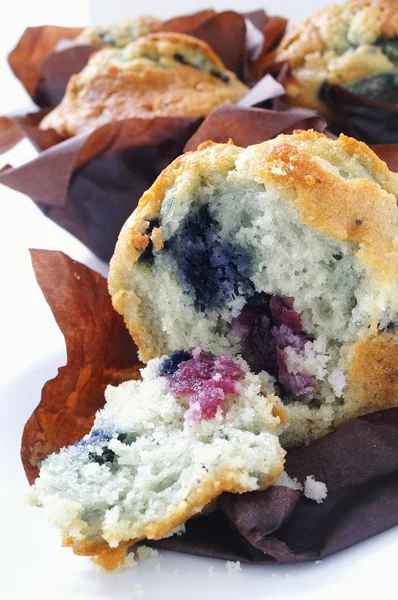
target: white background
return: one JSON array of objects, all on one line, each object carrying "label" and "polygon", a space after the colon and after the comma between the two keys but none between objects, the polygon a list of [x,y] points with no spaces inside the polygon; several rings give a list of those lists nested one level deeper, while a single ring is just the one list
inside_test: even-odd
[{"label": "white background", "polygon": [[[214,561],[215,575],[209,573],[209,561],[164,553],[161,559],[162,571],[155,573],[153,560],[138,568],[112,577],[95,572],[88,559],[74,557],[68,550],[60,549],[57,532],[42,524],[36,511],[23,508],[22,497],[27,488],[18,457],[21,431],[24,423],[38,401],[42,384],[56,373],[56,368],[65,361],[64,341],[35,282],[29,260],[28,247],[60,249],[106,275],[106,266],[98,260],[77,240],[45,218],[28,198],[0,186],[0,267],[1,271],[0,322],[1,339],[0,350],[0,512],[2,541],[0,547],[0,598],[6,600],[28,597],[46,600],[126,599],[137,596],[134,586],[137,582],[144,585],[144,600],[171,599],[227,598],[231,600],[278,599],[327,600],[341,596],[391,600],[396,597],[395,579],[398,530],[390,531],[317,565],[312,564],[289,567],[243,567],[243,573],[228,577],[223,562]],[[0,114],[30,108],[27,96],[8,69],[4,58],[26,26],[48,23],[63,25],[83,25],[88,22],[115,21],[119,16],[145,12],[167,17],[208,7],[211,2],[186,2],[181,0],[130,2],[126,0],[89,0],[90,8],[81,0],[10,0],[3,9],[0,24]],[[327,3],[320,1],[271,0],[265,5],[270,13],[286,15],[294,19],[307,15]],[[23,142],[6,155],[0,156],[0,167],[7,162],[17,166],[35,154],[28,142]],[[226,0],[212,3],[214,7],[248,10],[262,6],[259,2],[244,1],[231,3]]]},{"label": "white background", "polygon": [[[245,12],[261,8],[267,11],[269,15],[289,16],[291,20],[298,20],[310,15],[324,6],[334,2],[326,2],[322,0],[306,0],[302,1],[296,0],[217,0],[213,2],[209,0],[196,0],[189,2],[185,0],[149,0],[145,5],[145,11],[166,18],[180,14],[185,14],[203,9],[212,8],[219,10],[234,10]],[[143,11],[143,4],[137,1],[121,0],[88,0],[89,11],[92,22],[105,23],[113,22],[118,19],[130,15],[133,9],[139,12]],[[342,0],[337,0],[333,4],[343,4]]]}]

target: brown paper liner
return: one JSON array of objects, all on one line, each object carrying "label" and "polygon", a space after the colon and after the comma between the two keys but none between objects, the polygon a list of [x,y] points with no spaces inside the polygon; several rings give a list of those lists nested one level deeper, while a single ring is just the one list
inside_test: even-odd
[{"label": "brown paper liner", "polygon": [[[320,91],[320,97],[329,109],[329,128],[336,134],[343,133],[371,145],[392,144],[398,143],[398,106],[351,93],[347,90],[335,85],[324,84]],[[272,63],[272,55],[261,72],[271,74],[280,84],[285,85],[289,70],[289,62]],[[277,96],[272,103],[272,109],[277,110],[285,110],[289,108],[282,96]],[[396,165],[393,159],[390,164]],[[395,167],[390,167],[393,171]]]},{"label": "brown paper liner", "polygon": [[254,76],[257,80],[263,76],[268,66],[274,62],[275,51],[281,40],[285,32],[288,21],[282,17],[277,16],[275,17],[269,17],[265,14],[264,33],[264,43],[262,51],[260,55],[250,66],[250,68]]},{"label": "brown paper liner", "polygon": [[194,36],[208,43],[213,50],[221,59],[226,67],[230,70],[236,73],[239,78],[243,80],[243,72],[245,56],[245,45],[246,29],[244,16],[232,11],[226,11],[212,17],[198,26],[192,28],[189,33]]},{"label": "brown paper liner", "polygon": [[90,56],[98,49],[90,45],[77,45],[58,51],[52,53],[42,62],[40,67],[41,79],[36,88],[34,97],[34,101],[41,107],[53,107],[60,103],[64,95],[67,85],[71,76],[83,70],[87,63]]},{"label": "brown paper liner", "polygon": [[73,39],[77,37],[82,30],[81,28],[71,28],[46,25],[38,27],[28,27],[24,32],[16,46],[11,52],[8,57],[8,61],[11,68],[16,76],[21,82],[32,99],[36,103],[36,90],[42,78],[42,74],[40,68],[43,62],[54,50],[58,43],[62,39]]},{"label": "brown paper liner", "polygon": [[[35,159],[15,169],[10,168],[0,174],[0,183],[30,196],[44,214],[78,238],[104,261],[108,261],[112,255],[119,232],[127,217],[132,213],[144,191],[149,188],[162,170],[184,150],[193,150],[204,141],[227,142],[231,137],[235,144],[243,147],[270,139],[281,133],[290,133],[296,129],[314,129],[321,132],[325,131],[326,121],[316,112],[305,109],[293,109],[281,111],[233,106],[225,106],[215,110],[202,124],[200,119],[160,118],[151,120],[133,119],[108,124],[91,133],[69,139],[46,150]],[[398,157],[398,145],[373,147],[392,168],[396,168]],[[45,134],[45,141],[49,143],[54,132],[39,132]],[[266,84],[263,96],[268,95]],[[37,144],[44,141],[35,139]],[[29,127],[25,121],[24,128]]]},{"label": "brown paper liner", "polygon": [[[24,137],[28,138],[36,149],[40,152],[45,150],[59,143],[63,140],[56,131],[52,129],[46,130],[39,129],[39,124],[44,117],[52,109],[43,109],[39,111],[11,117],[7,118],[14,126],[19,135],[19,138],[15,139],[15,143]],[[3,137],[0,137],[0,153],[4,152],[8,149],[3,143]]]},{"label": "brown paper liner", "polygon": [[[317,560],[338,552],[398,524],[398,409],[390,409],[350,421],[337,430],[306,447],[286,454],[286,471],[303,482],[309,474],[327,485],[328,495],[320,505],[285,487],[272,487],[264,491],[241,494],[223,494],[219,500],[219,508],[210,515],[189,521],[184,535],[157,541],[156,546],[190,554],[222,559],[266,563],[272,562],[287,563]],[[44,386],[40,403],[28,421],[23,432],[21,455],[28,481],[32,483],[37,475],[41,459],[62,446],[72,444],[90,430],[96,412],[104,403],[103,392],[107,383],[115,384],[137,376],[138,363],[135,348],[119,316],[112,309],[105,278],[59,252],[34,250],[32,260],[38,282],[65,338],[67,349],[67,364],[59,370],[58,375]]]},{"label": "brown paper liner", "polygon": [[374,144],[370,146],[375,153],[384,161],[386,162],[390,170],[398,173],[398,144]]},{"label": "brown paper liner", "polygon": [[[82,70],[86,64],[89,57],[95,50],[94,46],[73,45],[61,50],[54,51],[55,47],[59,48],[61,40],[74,37],[82,30],[45,26],[41,28],[28,28],[9,57],[10,64],[32,98],[39,106],[52,107],[59,103],[62,98],[71,75]],[[262,9],[246,15],[262,34],[254,39],[251,30],[246,31],[245,16],[232,11],[217,13],[213,10],[205,10],[193,14],[175,18],[163,23],[161,30],[178,32],[191,34],[209,43],[220,56],[228,68],[249,84],[254,85],[256,81],[251,71],[247,46],[253,48],[263,62],[268,62],[266,58],[279,37],[283,35],[282,21],[286,27],[286,21],[278,17],[268,17]],[[41,131],[38,126],[42,117],[49,111],[47,110],[9,118],[14,120],[21,133],[25,134],[39,151],[44,150],[61,141],[61,137],[53,130]],[[0,153],[10,148],[12,144],[20,139],[18,131],[6,117],[0,123]]]},{"label": "brown paper liner", "polygon": [[[54,51],[62,39],[73,39],[81,32],[80,28],[68,28],[48,26],[27,28],[17,45],[8,57],[10,66],[33,100],[40,107],[52,107],[58,104],[62,98],[71,75],[82,70],[86,64],[90,55],[96,48],[92,46],[76,45],[60,51]],[[231,11],[217,13],[213,10],[206,10],[172,19],[162,24],[161,31],[172,31],[189,34],[206,41],[221,58],[227,67],[243,79],[248,71],[245,67],[246,55],[246,29],[244,15]],[[266,64],[269,52],[283,35],[287,22],[279,17],[267,17],[263,11],[257,11],[253,21],[263,27],[262,33],[266,36],[258,59]],[[262,13],[262,18],[257,13]]]},{"label": "brown paper liner", "polygon": [[[325,118],[315,111],[303,108],[290,108],[281,111],[264,109],[223,106],[212,113],[203,123],[185,146],[185,151],[196,149],[198,145],[207,140],[211,140],[220,143],[226,143],[231,138],[236,145],[245,147],[271,139],[281,133],[290,133],[298,129],[313,129],[332,137],[336,137],[326,129],[327,125]],[[385,161],[391,171],[398,172],[398,144],[376,144],[369,146],[381,159]]]},{"label": "brown paper liner", "polygon": [[60,252],[32,250],[31,255],[37,280],[52,311],[56,321],[64,336],[67,350],[67,364],[59,369],[57,376],[45,384],[42,391],[41,401],[26,424],[22,440],[21,458],[30,484],[37,477],[39,462],[49,454],[80,439],[91,428],[95,414],[104,405],[104,390],[109,383],[114,385],[139,376],[139,364],[136,348],[126,329],[122,318],[113,310],[107,288],[106,280],[102,276]]},{"label": "brown paper liner", "polygon": [[74,137],[54,146],[43,152],[35,159],[15,169],[8,169],[0,175],[0,183],[30,196],[44,214],[78,238],[100,258],[106,262],[110,259],[121,227],[136,206],[140,197],[167,165],[182,153],[184,146],[200,123],[200,119],[168,118],[132,119],[108,124],[89,134]]},{"label": "brown paper liner", "polygon": [[338,86],[325,84],[321,91],[321,97],[333,115],[334,124],[343,132],[369,144],[389,144],[398,143],[398,106],[352,93]]},{"label": "brown paper liner", "polygon": [[[78,238],[103,260],[108,261],[112,255],[116,241],[122,225],[134,209],[144,191],[149,188],[163,169],[183,151],[185,145],[201,123],[201,119],[167,118],[143,119],[129,119],[105,125],[91,133],[73,137],[58,144],[60,138],[53,130],[41,131],[34,124],[40,117],[39,112],[16,120],[37,147],[56,144],[41,153],[37,158],[15,169],[10,168],[0,175],[0,183],[30,196],[46,215]],[[256,100],[267,99],[274,94],[275,82],[266,78],[257,84]],[[273,121],[273,115],[268,115],[267,119]],[[289,128],[293,121],[289,117]],[[276,135],[280,129],[274,129]]]},{"label": "brown paper liner", "polygon": [[223,106],[210,114],[189,141],[184,151],[194,150],[203,142],[209,140],[225,144],[231,138],[236,145],[245,147],[271,139],[282,133],[290,133],[297,129],[314,129],[322,133],[326,128],[326,120],[316,112],[303,109],[294,109],[280,112],[271,110],[252,108],[244,108],[232,106]]},{"label": "brown paper liner", "polygon": [[24,137],[24,134],[12,118],[6,117],[0,117],[0,153],[5,152],[10,149],[19,141]]}]

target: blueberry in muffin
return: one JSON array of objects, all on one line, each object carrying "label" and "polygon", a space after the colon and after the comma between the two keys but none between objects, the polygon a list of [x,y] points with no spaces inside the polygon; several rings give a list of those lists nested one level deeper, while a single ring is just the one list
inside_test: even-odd
[{"label": "blueberry in muffin", "polygon": [[109,47],[122,48],[141,37],[148,35],[155,32],[160,28],[162,21],[156,17],[152,16],[138,16],[138,17],[108,26],[95,26],[85,28],[74,40],[79,44],[86,44],[101,47]]},{"label": "blueberry in muffin", "polygon": [[324,83],[338,85],[354,93],[393,104],[398,104],[398,5],[396,0],[353,0],[343,5],[326,7],[312,17],[297,23],[288,31],[282,40],[276,54],[276,61],[289,61],[291,69],[286,85],[287,98],[290,103],[317,109],[326,114],[328,110],[322,99],[322,87]]},{"label": "blueberry in muffin", "polygon": [[287,135],[243,149],[230,144],[205,143],[198,150],[177,158],[159,177],[142,198],[121,232],[110,267],[109,287],[115,309],[122,314],[144,360],[180,349],[200,345],[214,353],[241,355],[255,372],[269,374],[288,411],[289,423],[281,438],[285,446],[298,446],[322,435],[352,416],[398,404],[398,221],[397,217],[398,177],[364,144],[344,135],[335,141],[310,130]]},{"label": "blueberry in muffin", "polygon": [[62,529],[66,545],[72,546],[76,553],[96,556],[96,562],[105,568],[114,569],[125,562],[127,547],[142,539],[159,539],[172,533],[188,519],[199,513],[224,491],[239,493],[266,488],[277,480],[283,469],[284,453],[278,441],[278,434],[285,420],[285,411],[279,400],[274,396],[271,380],[252,374],[243,360],[212,354],[196,348],[191,350],[179,350],[170,355],[150,361],[142,373],[142,381],[127,381],[117,387],[107,386],[105,407],[98,412],[91,432],[78,442],[45,459],[30,494],[30,503],[43,507],[47,517]]}]

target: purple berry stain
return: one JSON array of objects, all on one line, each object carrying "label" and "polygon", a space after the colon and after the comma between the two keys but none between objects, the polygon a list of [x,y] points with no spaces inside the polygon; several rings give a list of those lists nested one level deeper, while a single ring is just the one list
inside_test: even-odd
[{"label": "purple berry stain", "polygon": [[242,355],[253,371],[257,373],[263,370],[275,377],[283,390],[296,398],[302,396],[311,398],[314,394],[314,381],[312,376],[306,373],[292,373],[288,371],[286,347],[291,347],[299,354],[303,352],[305,343],[311,339],[303,330],[301,318],[298,312],[291,307],[287,301],[278,296],[271,296],[263,295],[262,303],[256,298],[249,302],[242,310],[239,316],[232,321],[232,330],[241,342]]},{"label": "purple berry stain", "polygon": [[[189,352],[179,350],[163,361],[160,367],[160,374],[166,376],[169,382],[170,390],[175,397],[189,397],[189,407],[185,415],[185,422],[189,425],[195,422],[199,422],[204,419],[210,419],[215,417],[219,407],[223,407],[226,394],[238,394],[244,389],[241,381],[245,375],[243,370],[231,357],[222,355],[216,356],[199,348],[196,348]],[[174,370],[170,370],[169,366],[176,357],[182,357],[186,357],[179,361]],[[163,367],[166,362],[166,369]]]}]

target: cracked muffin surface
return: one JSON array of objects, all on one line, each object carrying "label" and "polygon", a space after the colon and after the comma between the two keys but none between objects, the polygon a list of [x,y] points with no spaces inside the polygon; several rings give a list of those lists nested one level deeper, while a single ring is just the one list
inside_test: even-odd
[{"label": "cracked muffin surface", "polygon": [[398,104],[398,0],[354,0],[339,6],[328,6],[313,16],[293,25],[282,40],[276,55],[278,61],[289,61],[291,71],[286,84],[287,98],[290,103],[317,109],[328,115],[328,109],[322,101],[322,86],[325,82],[343,87],[354,93]]},{"label": "cracked muffin surface", "polygon": [[81,73],[71,77],[64,97],[60,104],[40,122],[40,129],[54,129],[63,137],[68,137],[94,129],[106,123],[135,117],[148,118],[165,116],[184,117],[204,117],[222,104],[236,104],[249,90],[234,74],[226,69],[220,59],[205,42],[188,35],[173,33],[157,33],[139,39],[122,49],[106,48],[95,53]]},{"label": "cracked muffin surface", "polygon": [[101,47],[111,47],[122,48],[141,37],[148,35],[156,31],[160,28],[162,21],[156,17],[152,16],[138,16],[138,17],[108,26],[98,26],[88,27],[83,30],[75,40],[79,44],[86,44]]}]

